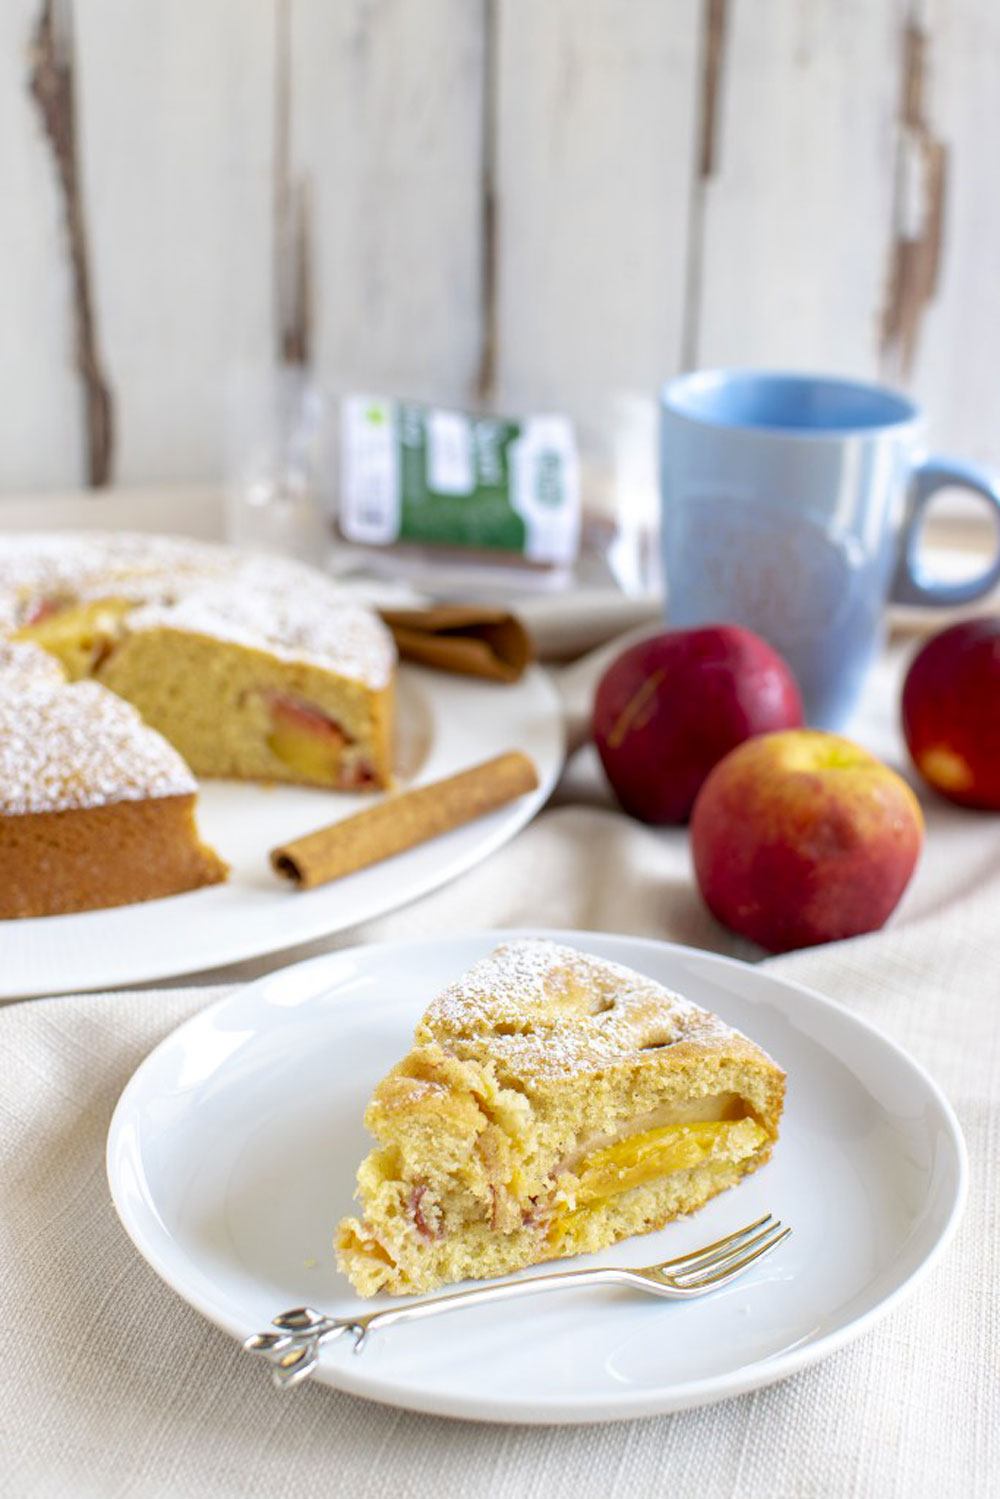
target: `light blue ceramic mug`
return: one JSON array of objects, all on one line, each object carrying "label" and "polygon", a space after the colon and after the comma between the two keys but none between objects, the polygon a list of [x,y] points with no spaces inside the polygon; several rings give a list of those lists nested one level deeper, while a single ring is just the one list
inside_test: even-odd
[{"label": "light blue ceramic mug", "polygon": [[[847,379],[729,369],[685,374],[668,383],[662,392],[661,475],[668,621],[673,628],[719,622],[740,623],[765,637],[789,662],[801,687],[808,723],[828,729],[844,725],[880,644],[887,601],[950,607],[980,598],[1000,582],[1000,488],[986,471],[959,459],[926,455],[921,444],[921,411],[910,399],[887,388]],[[952,583],[927,578],[918,557],[921,516],[935,490],[955,484],[972,490],[990,506],[997,524],[998,552],[985,572],[967,581]]]}]

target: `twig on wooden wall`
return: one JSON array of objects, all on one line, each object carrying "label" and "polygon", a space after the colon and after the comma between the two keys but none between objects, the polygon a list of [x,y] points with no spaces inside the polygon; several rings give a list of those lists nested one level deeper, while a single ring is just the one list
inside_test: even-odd
[{"label": "twig on wooden wall", "polygon": [[498,304],[498,266],[497,131],[499,46],[497,0],[483,0],[482,118],[481,122],[482,142],[480,214],[480,350],[475,385],[475,397],[484,404],[494,397],[497,374]]},{"label": "twig on wooden wall", "polygon": [[719,134],[718,125],[721,100],[721,82],[728,14],[727,0],[707,0],[703,21],[703,60],[699,163],[699,175],[703,181],[712,176],[715,170]]},{"label": "twig on wooden wall", "polygon": [[78,159],[75,104],[75,67],[70,0],[43,0],[31,47],[30,91],[38,106],[53,155],[62,193],[70,259],[76,330],[76,364],[84,389],[88,484],[95,488],[109,484],[112,472],[114,435],[113,401],[100,354],[95,315],[82,184]]},{"label": "twig on wooden wall", "polygon": [[285,362],[306,367],[310,365],[312,358],[313,304],[313,277],[311,253],[311,197],[307,180],[295,186],[289,276],[291,283],[288,305],[288,317],[282,330],[281,353]]},{"label": "twig on wooden wall", "polygon": [[274,226],[274,298],[277,351],[281,362],[307,367],[312,360],[313,292],[311,248],[311,202],[307,180],[294,181],[291,164],[291,117],[293,84],[291,54],[291,0],[277,0],[275,67]]},{"label": "twig on wooden wall", "polygon": [[718,166],[723,67],[729,19],[728,0],[702,0],[700,86],[696,101],[696,153],[691,188],[682,332],[681,369],[693,368],[698,362],[707,187]]},{"label": "twig on wooden wall", "polygon": [[934,135],[927,117],[926,101],[930,43],[920,10],[915,7],[904,26],[899,155],[893,217],[893,234],[886,299],[881,330],[880,351],[883,376],[906,379],[913,370],[924,314],[936,291],[940,272],[948,169],[948,147]]}]

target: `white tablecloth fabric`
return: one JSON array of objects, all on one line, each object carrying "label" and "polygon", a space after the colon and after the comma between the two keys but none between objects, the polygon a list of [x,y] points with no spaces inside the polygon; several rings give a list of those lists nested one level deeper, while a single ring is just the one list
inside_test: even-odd
[{"label": "white tablecloth fabric", "polygon": [[[278,1394],[261,1367],[167,1290],[133,1250],[112,1211],[103,1170],[107,1123],[122,1086],[150,1048],[174,1026],[235,982],[281,961],[246,964],[212,984],[30,1001],[0,1009],[0,1322],[5,1367],[0,1399],[0,1492],[10,1496],[227,1495],[544,1499],[646,1496],[884,1496],[982,1499],[1000,1492],[1000,822],[924,798],[929,836],[919,872],[890,926],[882,933],[773,960],[773,969],[832,995],[903,1043],[942,1083],[963,1121],[973,1166],[967,1218],[949,1254],[908,1303],[849,1348],[780,1385],[713,1407],[651,1420],[586,1428],[509,1428],[451,1422],[385,1408],[319,1387]],[[587,749],[571,765],[552,806],[511,845],[455,884],[329,945],[487,926],[544,925],[669,937],[745,957],[760,956],[712,922],[692,887],[685,835],[633,824],[613,808]],[[856,737],[901,764],[894,714],[898,662],[882,668],[855,728]]]}]

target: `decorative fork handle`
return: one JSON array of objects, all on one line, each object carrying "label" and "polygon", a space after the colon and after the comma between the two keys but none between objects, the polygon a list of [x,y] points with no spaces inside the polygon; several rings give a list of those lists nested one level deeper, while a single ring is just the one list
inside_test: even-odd
[{"label": "decorative fork handle", "polygon": [[244,1340],[243,1349],[264,1356],[271,1364],[274,1384],[285,1389],[309,1377],[316,1365],[322,1344],[347,1331],[354,1335],[354,1353],[360,1352],[371,1330],[406,1320],[414,1320],[480,1303],[531,1295],[572,1284],[583,1286],[606,1284],[650,1287],[632,1270],[622,1267],[608,1266],[548,1273],[510,1282],[491,1282],[465,1290],[389,1307],[355,1317],[330,1317],[308,1307],[292,1308],[272,1320],[275,1331],[260,1332]]}]

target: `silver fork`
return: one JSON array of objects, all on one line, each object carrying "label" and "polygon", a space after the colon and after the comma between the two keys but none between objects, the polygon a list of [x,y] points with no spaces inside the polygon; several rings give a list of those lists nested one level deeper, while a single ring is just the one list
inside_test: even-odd
[{"label": "silver fork", "polygon": [[669,1299],[690,1299],[726,1286],[786,1239],[792,1231],[769,1214],[722,1239],[676,1258],[640,1268],[609,1266],[555,1272],[508,1282],[489,1282],[463,1291],[400,1304],[355,1317],[330,1317],[307,1307],[289,1309],[273,1319],[272,1326],[279,1330],[257,1333],[246,1339],[242,1346],[247,1351],[261,1355],[271,1363],[274,1383],[280,1388],[289,1388],[308,1378],[317,1365],[321,1345],[347,1331],[355,1335],[354,1352],[359,1353],[373,1329],[485,1302],[523,1296],[556,1289],[598,1285],[622,1285]]}]

